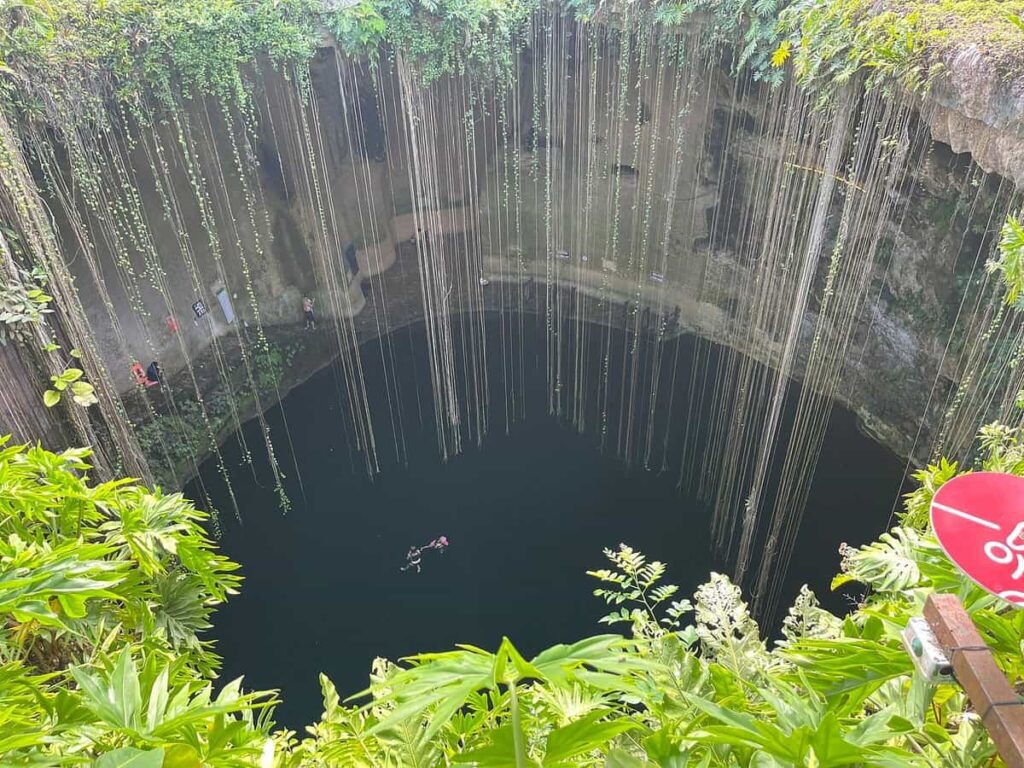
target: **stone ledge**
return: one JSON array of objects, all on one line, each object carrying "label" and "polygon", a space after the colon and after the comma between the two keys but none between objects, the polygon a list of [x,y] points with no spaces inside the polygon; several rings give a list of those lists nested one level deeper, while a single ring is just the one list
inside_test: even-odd
[{"label": "stone ledge", "polygon": [[935,140],[945,143],[958,153],[968,152],[983,170],[996,173],[1009,179],[1018,187],[1024,187],[1024,75],[1010,79],[1000,75],[994,63],[986,58],[976,46],[968,46],[944,58],[943,72],[923,101],[922,114]]}]

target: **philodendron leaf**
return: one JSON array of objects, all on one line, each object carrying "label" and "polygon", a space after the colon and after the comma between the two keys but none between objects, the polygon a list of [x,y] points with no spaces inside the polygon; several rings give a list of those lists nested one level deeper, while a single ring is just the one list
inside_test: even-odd
[{"label": "philodendron leaf", "polygon": [[163,747],[151,750],[145,750],[129,747],[125,747],[103,754],[95,763],[95,768],[161,768],[164,760],[164,752]]},{"label": "philodendron leaf", "polygon": [[44,403],[46,407],[51,408],[60,402],[61,398],[60,392],[51,389],[44,392]]}]

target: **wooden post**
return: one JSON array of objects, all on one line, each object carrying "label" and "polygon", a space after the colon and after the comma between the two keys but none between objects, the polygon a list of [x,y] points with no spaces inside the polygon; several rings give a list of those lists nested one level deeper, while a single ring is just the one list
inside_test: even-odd
[{"label": "wooden post", "polygon": [[924,617],[951,663],[957,680],[964,689],[988,731],[1000,755],[1009,768],[1024,768],[1024,703],[996,664],[991,651],[984,642],[958,598],[949,594],[933,594],[927,599],[924,609]]}]

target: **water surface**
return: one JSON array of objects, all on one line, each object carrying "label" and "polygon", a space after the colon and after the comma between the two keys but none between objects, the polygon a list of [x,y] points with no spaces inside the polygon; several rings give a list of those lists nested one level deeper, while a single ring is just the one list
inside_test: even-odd
[{"label": "water surface", "polygon": [[[393,334],[403,413],[404,460],[396,460],[389,421],[378,425],[382,472],[371,478],[349,444],[336,373],[327,368],[291,394],[268,415],[277,451],[286,469],[292,463],[281,415],[285,413],[303,483],[291,472],[286,485],[295,508],[286,516],[280,513],[266,461],[257,456],[254,471],[240,465],[240,450],[231,441],[224,447],[243,523],[235,521],[215,464],[207,462],[200,473],[207,493],[223,514],[222,550],[243,565],[243,591],[217,612],[213,634],[224,659],[224,680],[245,674],[247,687],[282,689],[277,721],[297,730],[321,714],[318,674],[325,671],[344,695],[365,688],[374,656],[392,658],[467,643],[493,649],[505,634],[528,656],[552,644],[606,631],[596,620],[606,612],[584,571],[605,566],[601,550],[624,541],[669,564],[667,578],[689,595],[716,565],[709,553],[708,508],[678,489],[679,465],[672,443],[685,429],[688,375],[676,376],[677,402],[664,414],[669,456],[651,461],[652,470],[627,466],[614,455],[614,435],[602,453],[597,435],[580,433],[546,412],[545,349],[541,327],[530,317],[526,374],[528,417],[505,431],[501,409],[481,450],[472,445],[445,464],[439,459],[432,415],[422,325]],[[842,611],[844,597],[828,594],[828,582],[838,568],[838,544],[870,541],[885,524],[902,477],[903,462],[857,431],[853,415],[836,408],[829,427],[782,602],[788,604],[802,583],[811,583],[827,605]],[[377,341],[363,349],[377,414],[387,412],[385,379]],[[443,534],[451,541],[446,553],[426,552],[421,573],[399,571],[409,546],[423,544]],[[696,341],[680,339],[678,371],[691,370]],[[492,318],[487,324],[489,350],[500,348],[500,325]],[[262,445],[257,424],[244,427],[250,447]],[[616,353],[622,349],[623,333],[612,335]],[[716,360],[696,357],[713,374]],[[186,492],[198,498],[202,491],[195,483]],[[495,369],[491,387],[502,378]]]}]

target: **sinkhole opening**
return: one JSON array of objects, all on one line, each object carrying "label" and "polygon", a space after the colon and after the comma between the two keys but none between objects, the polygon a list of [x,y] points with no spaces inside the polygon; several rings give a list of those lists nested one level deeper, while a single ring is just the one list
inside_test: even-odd
[{"label": "sinkhole opening", "polygon": [[[316,720],[322,709],[317,673],[325,672],[345,696],[365,688],[374,657],[393,659],[465,643],[493,649],[506,634],[524,654],[609,630],[597,621],[608,609],[591,594],[596,584],[585,571],[605,567],[602,549],[624,542],[669,565],[666,580],[688,597],[715,570],[731,573],[732,564],[711,552],[711,503],[698,492],[701,479],[694,460],[709,438],[712,398],[695,397],[719,381],[723,349],[685,334],[657,343],[673,363],[663,374],[671,395],[654,402],[616,373],[602,390],[593,376],[570,387],[571,371],[555,386],[562,415],[552,413],[544,318],[528,315],[490,315],[483,320],[488,351],[485,384],[468,371],[461,385],[486,388],[488,432],[479,447],[472,444],[446,462],[439,457],[424,325],[414,324],[364,345],[363,362],[376,419],[373,425],[381,471],[370,477],[351,435],[342,380],[330,365],[294,391],[266,415],[275,445],[281,448],[292,512],[281,514],[268,461],[254,450],[252,470],[243,467],[243,444],[260,444],[259,423],[251,422],[223,447],[242,521],[235,520],[216,462],[206,461],[185,494],[221,510],[221,547],[227,556],[241,563],[245,580],[241,593],[216,612],[212,634],[224,659],[223,681],[245,674],[248,687],[281,689],[283,701],[275,718],[291,729]],[[774,630],[802,584],[810,584],[828,608],[842,612],[847,596],[829,591],[840,544],[868,542],[886,523],[903,477],[904,462],[858,430],[854,415],[837,405],[832,411],[790,567],[782,583],[781,609],[761,621]],[[624,357],[634,343],[654,347],[654,337],[594,325],[577,357],[592,371],[615,370],[601,362]],[[408,550],[444,535],[451,542],[446,551],[426,550],[419,571],[402,571]],[[782,432],[791,427],[799,386],[791,383]],[[515,360],[499,353],[511,332],[520,338]],[[653,425],[652,433],[634,434],[639,413]]]}]

